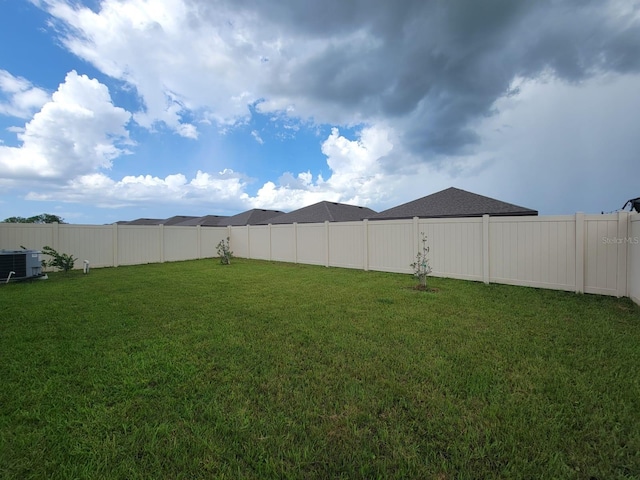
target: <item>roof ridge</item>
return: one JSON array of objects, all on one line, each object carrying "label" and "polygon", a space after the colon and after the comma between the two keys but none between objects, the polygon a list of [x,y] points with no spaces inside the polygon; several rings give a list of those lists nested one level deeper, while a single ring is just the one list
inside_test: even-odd
[{"label": "roof ridge", "polygon": [[335,221],[335,218],[331,209],[329,206],[329,203],[331,203],[327,201],[323,201],[322,203],[328,214],[329,219],[331,219],[328,221]]}]

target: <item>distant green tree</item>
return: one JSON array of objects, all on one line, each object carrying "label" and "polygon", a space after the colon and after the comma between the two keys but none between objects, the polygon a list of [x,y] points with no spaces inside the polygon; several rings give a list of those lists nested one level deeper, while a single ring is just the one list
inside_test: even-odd
[{"label": "distant green tree", "polygon": [[66,223],[63,218],[56,215],[44,213],[43,214],[37,215],[30,217],[10,217],[3,220],[3,223],[18,223],[41,224],[58,223],[62,224]]}]

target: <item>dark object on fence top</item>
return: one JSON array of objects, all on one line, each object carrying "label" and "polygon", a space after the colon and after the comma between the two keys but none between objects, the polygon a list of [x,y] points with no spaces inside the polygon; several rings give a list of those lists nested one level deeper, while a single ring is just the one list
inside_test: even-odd
[{"label": "dark object on fence top", "polygon": [[265,220],[283,213],[282,211],[274,210],[256,209],[252,209],[221,220],[218,226],[234,226],[255,225],[263,223]]},{"label": "dark object on fence top", "polygon": [[538,215],[538,211],[504,202],[456,188],[451,187],[446,189],[410,202],[389,209],[370,217],[371,220],[377,220],[400,219],[417,217],[421,218],[478,217],[485,215],[498,216],[533,216]]},{"label": "dark object on fence top", "polygon": [[628,200],[622,208],[623,211],[629,204],[631,206],[631,210],[635,210],[636,212],[640,213],[640,197],[637,198]]},{"label": "dark object on fence top", "polygon": [[315,223],[321,223],[326,221],[333,222],[360,221],[371,216],[377,214],[374,210],[364,207],[325,201],[298,209],[288,213],[279,215],[261,222],[262,225],[271,224]]}]

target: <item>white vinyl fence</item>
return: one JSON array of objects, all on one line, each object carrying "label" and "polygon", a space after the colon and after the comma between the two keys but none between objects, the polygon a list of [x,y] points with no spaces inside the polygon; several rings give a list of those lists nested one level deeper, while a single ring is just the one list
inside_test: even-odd
[{"label": "white vinyl fence", "polygon": [[231,227],[231,244],[235,254],[240,257],[403,273],[412,273],[411,264],[420,248],[421,233],[427,234],[430,262],[435,276],[618,296],[628,296],[637,284],[640,229],[637,216],[621,212],[617,214],[556,216],[457,218],[351,222]]},{"label": "white vinyl fence", "polygon": [[70,254],[79,259],[75,268],[82,268],[82,261],[87,259],[92,267],[113,267],[121,265],[129,265],[217,257],[216,245],[229,234],[226,228],[158,226],[129,226],[113,224],[100,226],[65,224],[49,224],[41,225],[0,223],[0,249],[11,250],[18,250],[24,247],[28,249],[41,250],[45,245],[53,248],[60,253]]},{"label": "white vinyl fence", "polygon": [[518,217],[498,217],[372,221],[230,227],[122,226],[0,224],[0,249],[40,249],[46,244],[60,252],[72,254],[80,260],[88,259],[93,267],[114,266],[216,257],[216,244],[228,236],[235,256],[247,258],[403,273],[412,273],[411,264],[420,248],[421,233],[427,234],[434,276],[618,296],[628,296],[640,304],[640,215],[621,212],[616,214]]}]

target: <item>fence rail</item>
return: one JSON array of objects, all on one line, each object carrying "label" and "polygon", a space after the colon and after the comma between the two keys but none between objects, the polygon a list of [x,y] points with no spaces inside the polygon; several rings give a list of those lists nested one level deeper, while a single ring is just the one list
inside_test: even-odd
[{"label": "fence rail", "polygon": [[0,249],[40,249],[45,245],[90,261],[92,268],[216,257],[216,244],[228,236],[234,254],[239,257],[411,274],[410,265],[419,249],[421,233],[427,234],[433,275],[493,283],[500,283],[617,296],[629,296],[640,305],[640,215],[620,212],[615,214],[519,217],[497,217],[371,221],[229,227],[189,227],[108,225],[104,226],[56,224],[38,225],[0,223]]}]

